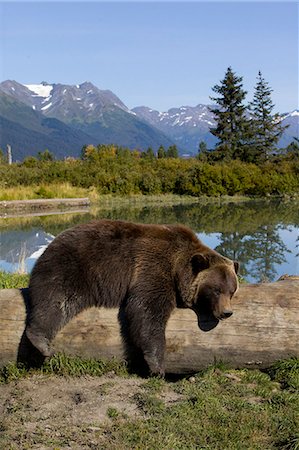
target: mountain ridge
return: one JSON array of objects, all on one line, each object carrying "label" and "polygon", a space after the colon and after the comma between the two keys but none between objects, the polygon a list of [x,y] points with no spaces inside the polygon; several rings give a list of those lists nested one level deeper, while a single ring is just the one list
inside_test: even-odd
[{"label": "mountain ridge", "polygon": [[54,118],[49,118],[44,116],[39,112],[34,110],[23,103],[5,94],[0,92],[0,147],[4,150],[7,144],[12,145],[14,160],[20,160],[29,155],[36,156],[38,152],[47,149],[54,153],[57,158],[62,158],[68,155],[79,157],[82,146],[87,142],[93,143],[92,137],[80,131],[74,129]]},{"label": "mountain ridge", "polygon": [[[68,85],[60,83],[49,83],[44,81],[38,84],[21,84],[14,80],[7,80],[0,83],[0,122],[2,129],[0,137],[0,144],[3,148],[8,142],[16,147],[14,154],[37,154],[36,147],[38,143],[38,151],[47,148],[54,153],[56,157],[71,156],[78,156],[83,144],[115,144],[130,148],[136,148],[142,150],[151,147],[156,151],[160,145],[167,147],[175,143],[179,149],[180,153],[197,154],[199,142],[203,141],[212,149],[218,140],[209,131],[216,124],[213,115],[209,109],[212,105],[199,104],[195,106],[187,106],[173,107],[163,112],[144,106],[135,107],[131,110],[110,90],[104,90],[100,89],[88,81],[75,85]],[[283,125],[290,125],[279,141],[279,147],[285,147],[292,141],[294,136],[298,138],[298,126],[299,112],[295,110],[281,115]],[[22,141],[22,132],[26,139],[25,149],[21,150],[24,145]],[[13,100],[8,108],[8,97]],[[25,112],[24,106],[30,109]],[[33,134],[30,140],[30,130]]]},{"label": "mountain ridge", "polygon": [[[207,144],[208,148],[213,148],[218,140],[210,132],[210,127],[214,127],[216,123],[212,114],[209,109],[213,105],[207,105],[199,104],[195,106],[183,106],[175,108],[171,108],[167,111],[162,112],[145,106],[136,107],[131,110],[136,114],[169,136],[179,146],[189,151],[194,154],[198,151],[199,142],[203,141]],[[292,142],[294,137],[299,137],[298,124],[299,126],[299,113],[297,110],[279,115],[282,119],[282,125],[289,125],[289,127],[282,136],[278,144],[279,147],[285,147]]]},{"label": "mountain ridge", "polygon": [[[150,146],[157,150],[160,144],[167,146],[172,145],[173,141],[162,132],[136,116],[112,91],[99,89],[89,82],[85,82],[80,85],[51,84],[44,82],[37,84],[31,84],[23,85],[11,79],[0,83],[0,93],[1,101],[0,114],[2,130],[0,138],[0,145],[5,147],[7,143],[15,145],[14,152],[15,158],[22,158],[24,153],[36,154],[42,145],[54,153],[56,157],[63,157],[62,153],[68,151],[64,156],[78,156],[84,144],[116,144],[133,149],[136,148],[144,150]],[[47,128],[50,124],[60,129],[61,134],[52,132],[54,139],[50,140]],[[29,133],[33,124],[27,124],[31,121],[35,122],[34,130],[40,134],[32,134],[32,140]],[[22,131],[25,135],[27,144],[25,150],[22,140]],[[10,108],[3,107],[3,105],[9,103],[6,99],[11,97]],[[44,122],[45,118],[53,122]],[[35,140],[38,144],[38,150],[36,149]],[[44,144],[42,137],[44,133]],[[25,107],[30,108],[24,111]]]}]

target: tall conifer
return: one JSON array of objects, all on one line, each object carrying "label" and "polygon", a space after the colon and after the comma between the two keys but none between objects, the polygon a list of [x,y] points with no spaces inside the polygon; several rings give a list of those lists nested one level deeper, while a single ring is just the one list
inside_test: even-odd
[{"label": "tall conifer", "polygon": [[216,85],[211,89],[220,96],[211,98],[219,107],[209,109],[214,114],[216,122],[216,127],[210,129],[210,132],[220,140],[216,146],[216,150],[221,158],[228,159],[242,157],[244,143],[246,142],[248,127],[248,122],[246,118],[246,109],[243,103],[247,92],[243,90],[242,82],[243,78],[238,76],[233,72],[231,66],[226,71],[225,76],[220,85]]},{"label": "tall conifer", "polygon": [[272,114],[272,112],[274,105],[271,98],[271,94],[273,91],[263,77],[261,71],[259,71],[255,88],[253,100],[249,105],[249,109],[251,113],[251,121],[250,119],[252,138],[252,154],[254,154],[255,163],[265,161],[268,157],[275,149],[278,141],[287,126],[282,126],[279,114]]}]

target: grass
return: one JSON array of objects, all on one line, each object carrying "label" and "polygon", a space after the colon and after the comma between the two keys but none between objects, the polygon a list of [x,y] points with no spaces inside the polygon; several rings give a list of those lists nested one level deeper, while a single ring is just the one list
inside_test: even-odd
[{"label": "grass", "polygon": [[[185,449],[234,449],[245,450],[272,449],[299,450],[299,398],[296,380],[299,374],[299,358],[291,358],[277,363],[266,372],[248,369],[238,370],[227,369],[223,366],[213,366],[191,377],[174,382],[154,378],[142,381],[134,395],[130,399],[136,406],[139,412],[138,418],[125,416],[114,406],[109,407],[106,412],[108,422],[102,423],[94,422],[95,430],[93,437],[94,448],[113,449]],[[79,358],[56,355],[40,371],[28,372],[11,364],[1,370],[0,379],[2,383],[17,383],[21,378],[28,377],[33,373],[79,377],[83,375],[99,376],[112,370],[116,374],[125,377],[123,383],[129,378],[124,365],[115,361],[83,360]],[[77,442],[78,448],[89,448],[90,436],[86,431],[88,424],[82,424],[82,429],[64,429],[61,423],[62,427],[55,441],[56,448],[64,448],[72,433],[72,440]],[[44,444],[49,437],[42,428],[37,441]],[[23,438],[24,449],[30,440],[28,436]]]},{"label": "grass", "polygon": [[23,288],[27,286],[29,281],[29,274],[9,273],[2,271],[0,271],[0,289],[21,288]]},{"label": "grass", "polygon": [[16,381],[30,376],[34,374],[45,375],[71,376],[73,377],[88,376],[101,376],[112,371],[114,374],[124,376],[128,374],[125,363],[114,359],[96,359],[94,358],[84,359],[74,356],[68,356],[62,353],[57,353],[57,354],[44,363],[40,369],[33,369],[27,370],[24,366],[13,363],[9,363],[0,369],[0,384]]},{"label": "grass", "polygon": [[[199,197],[195,197],[190,195],[164,194],[149,195],[137,194],[119,195],[121,194],[100,194],[97,189],[93,186],[89,188],[84,188],[70,185],[72,184],[66,182],[62,183],[56,183],[28,186],[1,187],[0,201],[23,200],[28,200],[46,198],[83,198],[88,197],[92,203],[101,206],[114,206],[130,204],[157,204],[161,203],[164,205],[184,204],[195,203],[199,201],[215,201],[219,202],[219,197],[207,197],[203,195]],[[237,195],[233,196],[221,196],[221,200],[238,201],[248,200],[249,196],[239,196]]]},{"label": "grass", "polygon": [[153,195],[132,194],[123,196],[110,194],[100,194],[95,187],[88,188],[84,188],[73,186],[69,183],[66,182],[62,183],[55,183],[40,185],[26,186],[4,187],[1,189],[0,196],[0,201],[25,200],[47,198],[77,198],[86,197],[90,198],[91,202],[104,206],[110,206],[110,204],[129,204],[127,203],[139,204],[145,202],[148,204],[157,203],[175,204],[178,203],[194,203],[199,200],[195,197],[186,195],[165,194]]},{"label": "grass", "polygon": [[52,184],[25,186],[5,187],[1,189],[0,197],[0,201],[23,200],[37,199],[46,198],[75,198],[88,197],[95,202],[99,196],[95,188],[87,189],[73,186],[65,181],[64,183],[54,183]]},{"label": "grass", "polygon": [[[224,371],[213,367],[195,376],[192,383],[187,379],[171,384],[164,381],[164,390],[171,389],[182,396],[170,405],[164,404],[159,385],[159,394],[154,381],[153,390],[148,392],[149,381],[146,385],[146,391],[136,396],[135,400],[147,419],[119,421],[109,427],[109,444],[113,449],[124,448],[153,449],[157,448],[170,449],[265,449],[276,448],[294,450],[299,448],[298,421],[299,401],[298,393],[290,391],[271,378],[269,374],[250,370],[236,370]],[[297,361],[293,359],[279,364],[273,369],[274,378],[283,365],[287,364],[298,373]]]},{"label": "grass", "polygon": [[284,388],[286,388],[297,391],[299,392],[299,358],[291,358],[283,361],[279,361],[272,366],[269,370],[269,375],[275,380],[282,384]]},{"label": "grass", "polygon": [[[138,418],[125,415],[113,405],[106,410],[107,423],[97,422],[90,424],[98,431],[93,431],[94,448],[117,450],[128,449],[153,449],[162,448],[166,450],[178,449],[253,450],[268,449],[299,450],[299,359],[294,357],[274,363],[267,371],[245,369],[233,370],[222,364],[208,368],[190,378],[183,378],[176,382],[155,378],[143,380],[140,388],[129,397],[139,412]],[[124,363],[116,360],[83,359],[58,353],[44,364],[40,369],[28,370],[13,363],[8,364],[0,369],[0,386],[14,384],[16,391],[22,379],[30,380],[35,374],[41,377],[82,377],[82,384],[85,376],[98,377],[108,374],[122,377],[124,383],[132,378],[128,373]],[[57,434],[50,443],[47,429],[43,426],[32,436],[23,433],[21,442],[10,442],[10,436],[5,434],[7,423],[0,420],[0,448],[30,448],[37,443],[42,447],[50,445],[54,448],[63,448],[70,442],[76,441],[79,448],[89,448],[90,434],[86,431],[88,424],[70,429],[62,420]],[[28,275],[0,273],[0,288],[23,287],[28,284]],[[26,421],[29,413],[21,398],[10,406],[9,415],[17,421]],[[101,389],[101,396],[109,395],[109,389]]]}]

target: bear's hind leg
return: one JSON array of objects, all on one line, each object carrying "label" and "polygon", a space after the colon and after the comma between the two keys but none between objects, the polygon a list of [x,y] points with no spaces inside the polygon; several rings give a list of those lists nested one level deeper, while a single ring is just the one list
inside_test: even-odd
[{"label": "bear's hind leg", "polygon": [[143,355],[143,351],[133,343],[130,335],[129,324],[126,312],[123,304],[120,308],[118,317],[120,325],[122,340],[123,341],[125,358],[127,363],[128,370],[130,373],[134,373],[142,377],[147,376],[149,372],[148,367]]}]

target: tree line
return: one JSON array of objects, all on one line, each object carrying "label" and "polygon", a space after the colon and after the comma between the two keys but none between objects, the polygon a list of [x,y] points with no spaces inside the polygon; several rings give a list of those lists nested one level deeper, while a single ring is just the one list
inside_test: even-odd
[{"label": "tree line", "polygon": [[[243,87],[243,77],[237,75],[229,66],[222,81],[211,89],[217,95],[209,98],[214,102],[214,106],[209,108],[215,118],[215,126],[210,127],[210,133],[218,139],[215,148],[209,149],[203,140],[199,144],[197,158],[203,161],[212,162],[238,160],[249,163],[260,164],[287,153],[290,159],[299,159],[299,139],[295,135],[292,143],[283,151],[277,148],[278,141],[287,127],[282,125],[282,119],[279,114],[273,112],[274,106],[271,96],[272,90],[260,71],[258,73],[253,99],[249,104],[245,105],[244,101],[247,94]],[[150,147],[144,151],[136,150],[132,152],[149,160],[180,157],[178,147],[174,144],[166,149],[161,145],[156,152]],[[97,146],[91,145],[86,145],[82,148],[81,159],[96,159],[103,153],[111,151],[111,146],[102,144]],[[37,161],[53,161],[56,157],[48,150],[37,153]],[[115,155],[119,155],[132,150],[113,145]],[[0,163],[8,162],[4,152],[0,150]]]},{"label": "tree line", "polygon": [[214,162],[201,161],[197,158],[184,159],[180,158],[155,158],[142,157],[139,153],[113,145],[86,148],[82,159],[69,158],[63,161],[39,160],[32,157],[26,158],[22,163],[0,164],[0,189],[24,186],[31,186],[41,197],[48,196],[50,192],[48,188],[51,184],[60,184],[67,183],[72,186],[89,189],[94,187],[99,194],[114,194],[123,195],[140,194],[149,195],[170,193],[180,195],[203,196],[241,195],[261,197],[271,195],[278,196],[299,194],[299,168],[298,161],[283,158],[278,161],[267,161],[261,164],[246,163],[238,160]]}]

